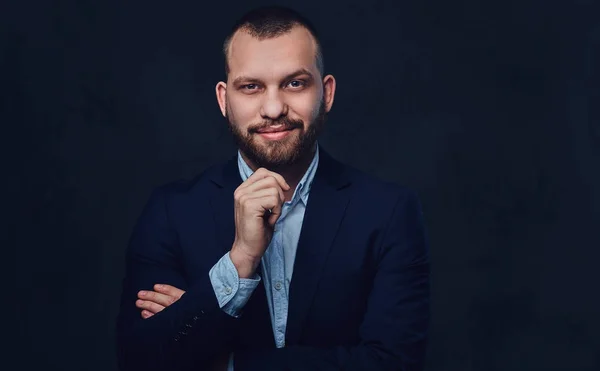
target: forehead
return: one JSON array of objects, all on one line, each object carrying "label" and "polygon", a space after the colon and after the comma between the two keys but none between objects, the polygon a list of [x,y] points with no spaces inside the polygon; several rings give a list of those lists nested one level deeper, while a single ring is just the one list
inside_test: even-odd
[{"label": "forehead", "polygon": [[300,68],[304,68],[316,74],[318,73],[316,65],[316,43],[308,30],[302,27],[296,26],[286,33],[279,36],[260,40],[243,30],[237,31],[230,42],[228,60],[231,78],[242,75],[248,75],[259,78],[265,78],[288,74]]}]

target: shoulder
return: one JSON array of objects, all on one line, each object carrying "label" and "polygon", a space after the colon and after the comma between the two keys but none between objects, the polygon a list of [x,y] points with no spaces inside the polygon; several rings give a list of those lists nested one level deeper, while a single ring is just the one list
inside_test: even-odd
[{"label": "shoulder", "polygon": [[367,199],[372,203],[382,202],[387,204],[396,200],[416,197],[415,191],[405,185],[390,181],[376,176],[359,169],[352,165],[339,160],[323,149],[319,167],[322,167],[323,177],[329,179],[330,183],[337,187],[347,185],[349,185],[349,189],[353,196],[358,196],[363,199]]},{"label": "shoulder", "polygon": [[222,175],[224,163],[217,163],[209,166],[196,175],[190,178],[183,178],[161,184],[153,189],[151,199],[160,199],[167,204],[174,203],[190,203],[190,201],[209,200],[214,193],[219,187],[217,181]]},{"label": "shoulder", "polygon": [[364,198],[371,202],[389,205],[395,205],[413,200],[418,202],[418,196],[416,191],[407,185],[387,180],[345,164],[345,170],[351,180],[355,195]]},{"label": "shoulder", "polygon": [[348,210],[354,220],[359,220],[378,229],[386,230],[392,226],[399,231],[405,228],[410,228],[415,231],[420,229],[423,223],[423,211],[421,202],[416,190],[404,184],[384,179],[375,175],[368,173],[348,164],[343,164],[347,178],[351,180],[349,189],[350,193],[350,202]]},{"label": "shoulder", "polygon": [[426,251],[427,241],[422,204],[416,191],[405,185],[382,179],[347,165],[347,169],[351,174],[353,187],[351,204],[355,220],[361,220],[364,224],[369,225],[376,230],[382,231],[388,242],[400,240],[407,238],[419,242],[413,245],[420,247],[414,251]]}]

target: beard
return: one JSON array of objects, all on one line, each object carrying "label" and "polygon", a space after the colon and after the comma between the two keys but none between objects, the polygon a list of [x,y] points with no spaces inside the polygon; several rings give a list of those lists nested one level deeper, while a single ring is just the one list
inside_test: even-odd
[{"label": "beard", "polygon": [[[312,154],[318,137],[322,131],[326,120],[325,103],[322,99],[316,115],[309,125],[305,128],[303,120],[295,120],[286,116],[276,120],[270,120],[254,125],[249,126],[246,130],[242,130],[234,121],[231,116],[228,108],[226,108],[229,131],[232,133],[235,143],[243,154],[259,168],[263,167],[271,171],[279,172],[280,170],[297,164]],[[263,142],[258,138],[258,131],[275,125],[282,125],[285,130],[294,130],[298,133],[291,133],[282,139]]]}]

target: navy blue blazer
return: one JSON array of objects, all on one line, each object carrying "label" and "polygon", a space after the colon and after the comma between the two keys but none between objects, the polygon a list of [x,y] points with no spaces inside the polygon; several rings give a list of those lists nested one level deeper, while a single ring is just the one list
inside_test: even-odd
[{"label": "navy blue blazer", "polygon": [[[209,278],[209,270],[231,247],[234,240],[233,192],[241,183],[235,155],[225,164],[211,167],[194,179],[165,185],[153,192],[134,229],[126,256],[126,270],[117,325],[117,350],[119,366],[123,370],[208,370],[216,359],[234,352],[234,371],[257,370],[422,370],[430,315],[429,254],[419,201],[413,192],[403,187],[381,181],[335,160],[321,148],[320,162],[315,176],[301,231],[290,289],[285,348],[275,347],[264,287],[261,283],[253,294],[240,318],[231,317],[220,309]],[[143,319],[135,303],[138,290],[152,290],[155,283],[166,283],[187,291],[181,299],[149,319]]]}]

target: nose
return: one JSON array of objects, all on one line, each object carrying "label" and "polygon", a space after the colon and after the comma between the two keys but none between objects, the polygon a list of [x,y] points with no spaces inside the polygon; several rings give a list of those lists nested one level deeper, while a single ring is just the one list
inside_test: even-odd
[{"label": "nose", "polygon": [[266,94],[262,105],[260,114],[263,118],[267,119],[276,120],[282,117],[287,115],[288,108],[286,103],[285,103],[280,95],[278,91],[272,91]]}]

